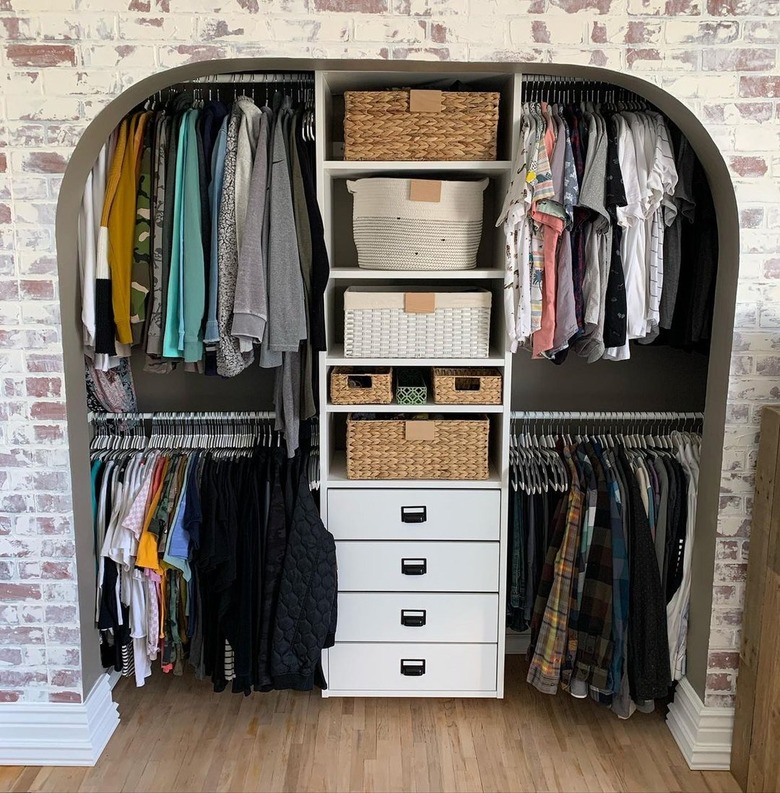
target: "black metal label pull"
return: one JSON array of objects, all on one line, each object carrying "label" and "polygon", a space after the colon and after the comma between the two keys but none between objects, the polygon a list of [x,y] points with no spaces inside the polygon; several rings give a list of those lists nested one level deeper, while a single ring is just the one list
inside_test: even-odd
[{"label": "black metal label pull", "polygon": [[423,676],[426,671],[426,661],[423,659],[402,659],[400,663],[401,669],[401,674],[405,676]]},{"label": "black metal label pull", "polygon": [[401,558],[401,571],[403,575],[425,575],[427,572],[427,559],[423,558]]},{"label": "black metal label pull", "polygon": [[426,625],[427,617],[426,610],[405,610],[401,610],[401,625],[409,627],[422,627]]},{"label": "black metal label pull", "polygon": [[427,506],[401,506],[401,522],[409,524],[419,524],[427,521]]}]

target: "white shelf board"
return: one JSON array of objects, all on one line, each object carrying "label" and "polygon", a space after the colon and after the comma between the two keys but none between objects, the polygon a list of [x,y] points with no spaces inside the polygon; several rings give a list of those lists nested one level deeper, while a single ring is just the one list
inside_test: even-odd
[{"label": "white shelf board", "polygon": [[370,270],[356,267],[330,268],[330,278],[334,280],[393,280],[397,279],[412,280],[454,280],[477,279],[504,279],[504,270],[500,268],[476,268],[467,270]]},{"label": "white shelf board", "polygon": [[456,173],[460,172],[488,176],[499,176],[509,171],[513,165],[509,160],[486,161],[347,161],[332,160],[324,162],[324,171],[337,178],[350,178],[364,176],[379,172],[397,172],[402,173],[439,172]]},{"label": "white shelf board", "polygon": [[386,404],[350,405],[339,405],[328,403],[325,412],[334,413],[415,413],[419,412],[436,413],[503,413],[504,409],[503,405],[451,404],[435,404],[430,397],[425,404],[417,405],[401,405],[394,403]]},{"label": "white shelf board", "polygon": [[485,480],[406,480],[391,480],[387,479],[375,480],[360,480],[347,478],[345,453],[337,450],[331,458],[327,481],[323,483],[325,488],[367,488],[442,489],[501,489],[502,485],[500,475],[491,463],[489,470],[489,477]]},{"label": "white shelf board", "polygon": [[485,358],[395,358],[365,358],[345,357],[343,344],[335,344],[331,346],[326,358],[326,364],[330,366],[364,366],[385,365],[415,367],[475,367],[492,366],[504,368],[505,364],[505,356],[496,349],[491,349],[489,357]]}]

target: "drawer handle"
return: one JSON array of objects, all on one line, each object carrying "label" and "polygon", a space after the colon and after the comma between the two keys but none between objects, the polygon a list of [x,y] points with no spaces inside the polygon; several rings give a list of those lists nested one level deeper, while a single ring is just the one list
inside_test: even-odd
[{"label": "drawer handle", "polygon": [[427,558],[418,559],[407,558],[401,560],[401,571],[403,575],[425,575],[427,572]]},{"label": "drawer handle", "polygon": [[423,659],[408,659],[406,660],[402,659],[400,663],[401,670],[401,674],[405,676],[423,676],[426,671],[426,661]]},{"label": "drawer handle", "polygon": [[427,520],[427,506],[401,506],[401,523],[416,524],[425,523]]},{"label": "drawer handle", "polygon": [[401,610],[401,625],[409,627],[422,627],[426,625],[426,610]]}]

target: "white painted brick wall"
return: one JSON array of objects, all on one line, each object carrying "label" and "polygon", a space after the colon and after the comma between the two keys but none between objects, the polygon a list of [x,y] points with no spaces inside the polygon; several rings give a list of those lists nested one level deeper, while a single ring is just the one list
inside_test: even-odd
[{"label": "white painted brick wall", "polygon": [[213,58],[275,56],[508,61],[589,64],[630,72],[664,88],[701,115],[734,175],[743,226],[741,284],[736,317],[716,563],[707,703],[715,705],[733,702],[760,406],[780,401],[780,155],[780,73],[777,66],[778,6],[763,0],[216,0],[7,0],[0,10],[0,91],[0,701],[79,701],[81,694],[72,518],[69,488],[53,223],[61,173],[84,127],[120,90],[161,69]]}]

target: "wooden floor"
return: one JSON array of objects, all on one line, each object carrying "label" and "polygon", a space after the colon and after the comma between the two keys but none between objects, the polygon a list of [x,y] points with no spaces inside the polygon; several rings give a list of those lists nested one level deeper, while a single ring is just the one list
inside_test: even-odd
[{"label": "wooden floor", "polygon": [[208,685],[190,678],[173,679],[156,672],[143,690],[124,680],[115,689],[122,721],[96,768],[0,768],[0,791],[91,791],[98,793],[113,791],[408,791],[706,791],[739,791],[729,772],[690,772],[659,714],[636,714],[626,723],[592,702],[575,700],[562,693],[552,697],[539,694],[523,682],[524,661],[515,657],[508,659],[506,700],[323,699],[317,694],[283,692],[247,697],[227,693],[214,694]]}]

